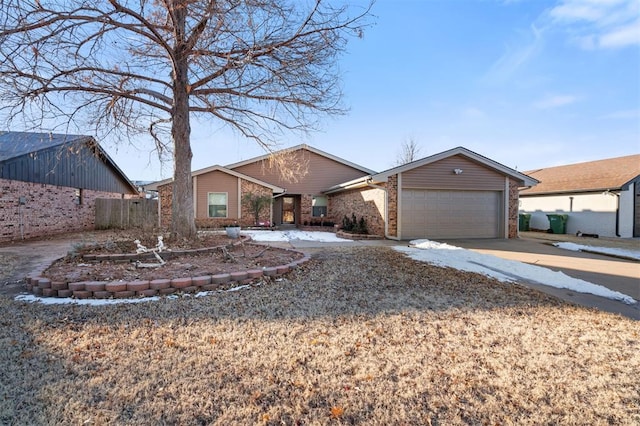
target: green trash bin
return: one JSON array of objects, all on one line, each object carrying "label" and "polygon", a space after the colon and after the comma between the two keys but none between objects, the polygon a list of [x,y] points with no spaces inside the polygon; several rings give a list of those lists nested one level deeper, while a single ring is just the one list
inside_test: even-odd
[{"label": "green trash bin", "polygon": [[531,214],[530,214],[523,213],[519,214],[519,230],[522,231],[529,231],[530,229],[530,222]]},{"label": "green trash bin", "polygon": [[564,214],[565,215],[554,214],[550,214],[546,216],[549,218],[551,233],[556,234],[566,234],[566,224],[568,219],[568,215]]}]

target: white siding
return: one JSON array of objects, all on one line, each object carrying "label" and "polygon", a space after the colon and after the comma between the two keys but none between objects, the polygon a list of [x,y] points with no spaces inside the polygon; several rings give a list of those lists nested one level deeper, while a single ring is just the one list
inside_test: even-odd
[{"label": "white siding", "polygon": [[[520,197],[520,212],[532,214],[530,227],[534,229],[549,229],[547,214],[565,214],[569,216],[567,223],[567,234],[574,234],[578,232],[597,234],[601,236],[616,237],[616,219],[617,197],[613,195],[606,195],[602,193],[595,193],[591,194],[571,194],[546,196]],[[630,191],[623,191],[620,196],[620,218],[619,229],[621,237],[632,237],[633,227],[633,205],[634,199],[631,187]]]}]

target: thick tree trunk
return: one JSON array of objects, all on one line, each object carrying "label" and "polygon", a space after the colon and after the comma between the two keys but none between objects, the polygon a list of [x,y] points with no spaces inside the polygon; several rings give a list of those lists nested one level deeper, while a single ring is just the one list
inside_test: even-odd
[{"label": "thick tree trunk", "polygon": [[179,237],[189,238],[194,236],[196,232],[195,224],[192,180],[191,173],[191,165],[192,153],[190,145],[190,130],[188,106],[179,106],[178,96],[176,99],[172,127],[172,134],[174,146],[174,179],[172,195],[172,214],[171,231],[174,236]]},{"label": "thick tree trunk", "polygon": [[196,233],[193,197],[193,190],[191,172],[191,166],[192,154],[190,142],[189,100],[188,85],[188,62],[183,50],[183,41],[186,13],[186,7],[178,7],[175,12],[176,20],[175,24],[178,29],[178,35],[174,55],[174,78],[173,87],[174,101],[172,119],[172,135],[174,150],[174,179],[172,197],[172,214],[171,231],[174,236],[180,238],[189,238],[194,237]]}]

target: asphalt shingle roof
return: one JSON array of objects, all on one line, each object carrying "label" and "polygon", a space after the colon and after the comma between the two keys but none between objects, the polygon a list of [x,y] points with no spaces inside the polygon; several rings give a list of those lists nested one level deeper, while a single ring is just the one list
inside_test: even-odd
[{"label": "asphalt shingle roof", "polygon": [[640,154],[601,160],[546,168],[523,172],[540,181],[538,185],[520,192],[521,195],[545,194],[575,192],[582,192],[612,190],[621,189],[621,187],[640,176]]}]

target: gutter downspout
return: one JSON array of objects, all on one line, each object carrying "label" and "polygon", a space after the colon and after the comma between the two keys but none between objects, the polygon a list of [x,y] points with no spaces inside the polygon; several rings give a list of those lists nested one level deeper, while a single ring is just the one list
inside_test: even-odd
[{"label": "gutter downspout", "polygon": [[616,216],[615,229],[616,237],[620,237],[621,236],[619,232],[620,214],[620,194],[618,193],[613,193],[616,197]]},{"label": "gutter downspout", "polygon": [[384,230],[385,238],[393,240],[400,240],[394,236],[390,236],[388,233],[388,218],[389,214],[388,209],[388,192],[387,188],[382,186],[371,183],[372,179],[370,178],[365,181],[367,186],[373,188],[380,189],[384,191],[385,197],[385,207]]},{"label": "gutter downspout", "polygon": [[616,196],[616,207],[615,228],[615,233],[616,237],[620,237],[621,236],[619,232],[620,214],[620,193],[616,193],[609,190],[605,190],[607,191],[604,191],[603,195],[607,195]]}]

